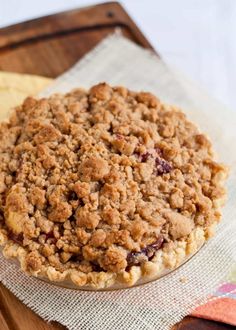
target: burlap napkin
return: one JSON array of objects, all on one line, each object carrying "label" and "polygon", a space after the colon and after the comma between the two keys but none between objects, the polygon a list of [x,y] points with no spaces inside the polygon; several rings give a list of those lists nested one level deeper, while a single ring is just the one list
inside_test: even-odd
[{"label": "burlap napkin", "polygon": [[[54,85],[46,90],[43,95],[58,91],[66,91],[74,87],[81,86],[88,87],[97,82],[106,81],[114,85],[121,84],[135,90],[147,90],[153,92],[166,102],[176,104],[182,107],[190,119],[198,123],[202,130],[208,133],[213,142],[221,160],[231,166],[231,173],[228,182],[228,200],[224,212],[222,221],[218,227],[217,235],[206,244],[192,259],[176,271],[155,282],[141,287],[113,292],[90,292],[72,291],[62,288],[58,288],[22,274],[14,265],[0,257],[0,279],[16,296],[46,320],[55,320],[63,324],[72,330],[105,329],[117,329],[145,330],[156,329],[165,330],[189,313],[196,307],[204,303],[209,295],[226,277],[236,258],[236,163],[236,113],[227,109],[211,98],[181,75],[170,69],[153,54],[148,51],[144,50],[120,36],[115,35],[106,39],[82,60],[66,73],[57,79]],[[184,284],[182,278],[187,280]],[[233,292],[227,291],[226,295]]]}]

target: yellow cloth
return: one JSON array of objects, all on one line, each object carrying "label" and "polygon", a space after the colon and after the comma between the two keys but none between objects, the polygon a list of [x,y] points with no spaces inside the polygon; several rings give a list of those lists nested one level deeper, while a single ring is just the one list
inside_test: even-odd
[{"label": "yellow cloth", "polygon": [[43,77],[34,75],[13,73],[9,72],[4,72],[0,71],[0,121],[7,118],[10,110],[14,107],[21,104],[24,99],[28,96],[32,96],[37,94],[44,88],[50,84],[53,79]]}]

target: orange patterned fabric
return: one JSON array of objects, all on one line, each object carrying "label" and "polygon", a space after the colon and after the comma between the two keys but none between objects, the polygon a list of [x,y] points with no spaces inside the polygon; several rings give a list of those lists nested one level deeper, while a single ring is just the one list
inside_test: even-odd
[{"label": "orange patterned fabric", "polygon": [[192,315],[196,317],[208,319],[218,321],[236,326],[236,284],[232,283],[226,283],[221,285],[205,305],[202,305],[196,308],[192,314]]}]

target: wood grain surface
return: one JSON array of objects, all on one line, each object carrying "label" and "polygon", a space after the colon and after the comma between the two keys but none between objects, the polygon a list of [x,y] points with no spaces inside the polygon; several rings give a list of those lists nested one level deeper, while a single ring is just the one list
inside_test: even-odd
[{"label": "wood grain surface", "polygon": [[[65,330],[67,329],[58,323],[54,322],[49,323],[44,321],[36,314],[23,304],[7,289],[1,285],[0,288],[0,330]],[[174,326],[172,330],[231,330],[235,329],[235,327],[228,325],[206,320],[204,320],[193,317],[188,316],[183,319],[180,323]],[[80,329],[78,324],[78,330]]]},{"label": "wood grain surface", "polygon": [[[44,321],[36,314],[18,300],[11,292],[1,285],[0,288],[0,306],[1,310],[0,319],[0,330],[57,330],[66,329],[66,328],[57,323],[53,322],[54,323],[49,323]],[[1,323],[2,320],[3,326]]]},{"label": "wood grain surface", "polygon": [[[0,29],[0,70],[41,75],[49,77],[56,77],[70,67],[105,37],[113,32],[118,28],[122,31],[123,35],[134,41],[138,44],[146,48],[153,49],[150,44],[127,14],[120,4],[113,2],[49,16],[11,26],[6,28]],[[44,321],[32,311],[18,300],[14,295],[0,283],[0,330],[53,330],[66,329],[58,323],[48,323]],[[190,317],[186,317],[183,321],[176,325],[172,330],[229,330],[234,328],[231,326]]]},{"label": "wood grain surface", "polygon": [[22,73],[28,73],[41,75],[49,77],[55,77],[71,67],[79,59],[96,45],[99,41],[119,28],[124,36],[147,48],[151,48],[151,46],[140,31],[121,6],[117,3],[107,3],[104,4],[71,11],[42,18],[22,23],[9,27],[0,30],[0,70],[10,71]]}]

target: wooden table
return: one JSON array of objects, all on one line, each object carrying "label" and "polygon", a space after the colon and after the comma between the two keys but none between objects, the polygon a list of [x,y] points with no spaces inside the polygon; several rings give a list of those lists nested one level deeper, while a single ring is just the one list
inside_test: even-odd
[{"label": "wooden table", "polygon": [[[109,34],[115,31],[118,26],[124,35],[145,48],[153,49],[151,45],[125,11],[120,4],[113,2],[99,5],[71,11],[45,17],[11,26],[6,28],[0,29],[0,70],[41,75],[54,78],[68,69],[79,59],[89,51],[100,41]],[[57,323],[47,323],[19,301],[14,295],[1,284],[0,289],[0,330],[53,330],[66,329]],[[228,330],[234,328],[227,325],[191,317],[187,317],[173,328],[176,330]]]}]

